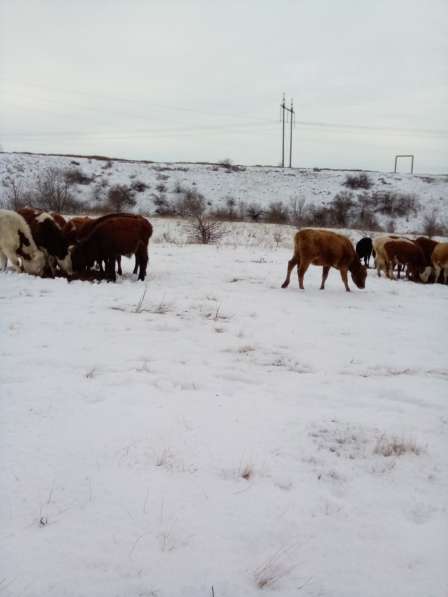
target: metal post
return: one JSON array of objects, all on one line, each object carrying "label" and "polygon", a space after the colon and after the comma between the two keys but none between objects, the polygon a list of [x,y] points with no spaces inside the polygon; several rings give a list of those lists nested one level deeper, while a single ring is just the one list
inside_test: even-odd
[{"label": "metal post", "polygon": [[289,168],[293,167],[292,166],[292,138],[293,122],[294,116],[293,101],[291,98],[291,105],[290,112],[291,116],[290,131],[290,149],[289,164]]},{"label": "metal post", "polygon": [[283,94],[283,98],[281,106],[282,110],[282,168],[284,168],[284,163],[285,143],[285,94]]}]

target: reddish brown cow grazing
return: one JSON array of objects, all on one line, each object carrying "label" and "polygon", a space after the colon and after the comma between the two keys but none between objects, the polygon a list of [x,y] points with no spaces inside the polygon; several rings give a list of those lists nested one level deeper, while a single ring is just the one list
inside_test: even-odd
[{"label": "reddish brown cow grazing", "polygon": [[419,275],[424,273],[425,265],[425,257],[423,251],[417,244],[399,240],[390,240],[383,245],[387,263],[387,277],[392,278],[393,265],[405,266],[407,267],[408,275],[415,281],[419,281]]},{"label": "reddish brown cow grazing", "polygon": [[96,261],[106,263],[106,279],[116,281],[115,262],[119,256],[135,254],[139,270],[138,280],[145,280],[148,257],[148,243],[152,233],[152,225],[143,216],[129,216],[115,215],[111,217],[106,217],[97,221],[87,236],[81,239],[75,246],[71,247],[71,254],[74,271],[83,272]]},{"label": "reddish brown cow grazing", "polygon": [[352,279],[358,288],[364,288],[367,271],[360,261],[350,240],[345,236],[324,230],[302,229],[295,234],[294,241],[294,255],[288,263],[287,276],[281,288],[286,288],[289,284],[292,271],[297,264],[300,289],[304,289],[303,282],[304,276],[310,264],[323,266],[321,289],[323,290],[331,266],[338,269],[347,292],[350,291],[347,278],[348,271],[350,271]]}]

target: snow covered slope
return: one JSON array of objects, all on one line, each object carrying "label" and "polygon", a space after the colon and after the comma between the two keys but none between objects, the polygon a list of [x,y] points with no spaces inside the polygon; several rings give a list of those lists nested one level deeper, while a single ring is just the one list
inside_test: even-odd
[{"label": "snow covered slope", "polygon": [[[360,174],[356,172],[310,169],[284,169],[272,167],[246,167],[233,169],[218,165],[174,163],[168,164],[113,160],[109,161],[87,158],[4,153],[0,157],[0,200],[6,195],[8,182],[12,179],[22,180],[27,187],[32,188],[38,175],[48,167],[66,168],[78,168],[93,181],[88,185],[74,185],[73,191],[77,199],[91,205],[93,201],[93,187],[102,183],[106,189],[115,184],[131,185],[139,181],[144,183],[147,187],[144,191],[136,193],[137,209],[149,214],[154,211],[153,194],[163,192],[169,197],[175,196],[175,189],[180,187],[194,189],[203,194],[210,205],[216,207],[224,204],[225,199],[229,197],[248,204],[254,202],[266,208],[272,201],[281,201],[288,205],[291,198],[304,198],[307,205],[326,205],[339,192],[349,190],[343,184],[348,174]],[[397,232],[421,232],[423,218],[434,211],[443,222],[448,221],[448,176],[417,176],[376,172],[368,172],[373,185],[369,192],[389,192],[415,195],[419,202],[419,212],[398,219],[394,222]],[[381,223],[387,227],[387,218],[382,218]]]},{"label": "snow covered slope", "polygon": [[10,272],[0,273],[1,328],[0,363],[0,518],[0,593],[9,597],[254,597],[265,593],[287,597],[441,597],[448,592],[446,557],[448,550],[446,495],[448,486],[446,329],[448,322],[448,287],[386,280],[370,273],[365,291],[345,292],[338,272],[331,271],[325,292],[319,291],[320,268],[309,268],[302,293],[295,280],[287,290],[280,289],[291,250],[272,246],[176,246],[158,234],[150,249],[150,275],[147,287],[131,278],[132,263],[126,259],[127,276],[115,284],[94,284],[35,278]]}]

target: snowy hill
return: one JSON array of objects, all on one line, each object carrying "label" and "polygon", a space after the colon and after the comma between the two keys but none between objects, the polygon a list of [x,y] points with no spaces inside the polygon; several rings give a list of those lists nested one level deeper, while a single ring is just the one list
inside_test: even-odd
[{"label": "snowy hill", "polygon": [[97,204],[99,191],[103,194],[114,185],[126,185],[134,189],[136,203],[134,210],[153,215],[156,210],[155,200],[162,195],[170,199],[182,190],[193,189],[202,194],[211,208],[221,207],[230,197],[235,203],[256,204],[265,210],[273,202],[281,202],[287,206],[295,199],[305,201],[307,206],[319,207],[329,205],[338,193],[351,191],[354,198],[370,196],[374,198],[386,194],[415,198],[417,209],[404,215],[378,214],[378,223],[386,229],[390,228],[390,220],[394,219],[394,229],[401,232],[421,232],[424,215],[434,214],[445,226],[448,219],[448,175],[430,176],[373,172],[367,172],[371,185],[369,189],[352,190],[343,185],[348,176],[359,176],[360,172],[322,169],[285,169],[259,166],[241,167],[228,164],[164,163],[118,160],[94,157],[57,156],[17,153],[0,153],[0,201],[5,201],[12,181],[20,182],[26,189],[33,189],[39,176],[47,169],[76,170],[86,178],[82,184],[73,184],[71,190],[75,198],[89,208]]}]

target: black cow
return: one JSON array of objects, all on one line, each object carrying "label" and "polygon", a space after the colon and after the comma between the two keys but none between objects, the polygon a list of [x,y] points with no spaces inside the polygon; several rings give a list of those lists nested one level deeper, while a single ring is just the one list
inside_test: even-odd
[{"label": "black cow", "polygon": [[373,250],[372,241],[370,237],[365,237],[357,242],[356,247],[356,252],[360,260],[364,260],[365,267],[369,267],[369,261]]}]

